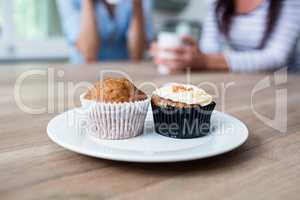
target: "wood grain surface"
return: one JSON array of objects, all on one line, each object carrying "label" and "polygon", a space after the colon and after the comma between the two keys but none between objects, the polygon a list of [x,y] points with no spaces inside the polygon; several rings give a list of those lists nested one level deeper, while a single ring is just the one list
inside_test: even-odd
[{"label": "wood grain surface", "polygon": [[[51,200],[70,199],[178,199],[231,199],[270,199],[274,200],[291,199],[299,199],[300,191],[300,76],[291,74],[286,82],[277,86],[273,74],[239,74],[194,72],[189,75],[185,74],[169,76],[159,76],[154,66],[148,62],[135,64],[123,62],[117,63],[105,63],[85,66],[61,65],[14,65],[0,66],[0,199],[47,199]],[[113,70],[125,72],[139,86],[145,82],[143,89],[150,95],[153,89],[152,83],[159,86],[168,82],[189,82],[194,84],[207,83],[203,86],[215,96],[218,110],[229,113],[241,119],[249,127],[250,135],[248,141],[241,147],[229,153],[208,159],[180,163],[164,164],[141,164],[109,161],[80,155],[64,149],[50,141],[46,132],[46,126],[50,119],[59,113],[79,105],[79,94],[87,89],[78,86],[74,95],[75,105],[70,104],[71,86],[85,82],[93,83],[100,77],[102,72],[111,74]],[[253,100],[253,104],[256,111],[271,119],[275,114],[276,99],[279,104],[285,104],[285,96],[275,95],[278,90],[287,91],[287,131],[283,133],[267,125],[255,115],[251,106],[251,95],[254,89],[260,81],[270,78],[271,86],[255,93]],[[31,114],[24,112],[15,99],[15,82],[24,72],[28,74],[35,72],[42,74],[28,76],[22,83],[20,90],[21,101],[28,107],[35,108],[47,107],[49,102],[47,74],[54,73],[54,108],[47,108],[46,112],[39,114]],[[63,94],[56,88],[64,86]],[[278,75],[277,78],[284,80],[284,75]],[[224,93],[224,86],[228,87]]]}]

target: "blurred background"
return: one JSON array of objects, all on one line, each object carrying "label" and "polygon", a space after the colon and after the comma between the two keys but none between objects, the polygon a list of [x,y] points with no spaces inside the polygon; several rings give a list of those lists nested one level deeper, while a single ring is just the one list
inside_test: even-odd
[{"label": "blurred background", "polygon": [[[63,36],[60,17],[58,12],[57,5],[55,0],[0,0],[0,64],[10,63],[31,62],[68,62],[68,47]],[[193,23],[197,26],[201,27],[201,23],[204,19],[206,15],[207,5],[209,0],[154,0],[154,6],[153,19],[155,31],[157,32],[162,29],[171,29],[175,27],[178,20],[186,20]]]}]

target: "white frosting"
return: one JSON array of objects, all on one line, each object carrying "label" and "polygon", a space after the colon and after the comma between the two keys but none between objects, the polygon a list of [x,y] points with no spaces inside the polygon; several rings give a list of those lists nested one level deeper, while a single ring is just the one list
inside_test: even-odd
[{"label": "white frosting", "polygon": [[173,83],[165,86],[161,88],[155,90],[153,94],[161,97],[167,99],[177,102],[188,104],[198,104],[202,106],[206,106],[212,102],[212,96],[207,93],[206,92],[206,91],[202,89],[192,85],[182,84]]}]

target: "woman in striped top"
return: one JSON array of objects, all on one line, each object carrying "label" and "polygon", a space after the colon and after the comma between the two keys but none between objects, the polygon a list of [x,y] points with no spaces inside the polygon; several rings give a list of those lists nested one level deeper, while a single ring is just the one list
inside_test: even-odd
[{"label": "woman in striped top", "polygon": [[[274,70],[281,67],[287,66],[291,69],[296,69],[299,59],[300,53],[297,49],[297,45],[300,33],[300,4],[299,0],[217,0],[211,4],[208,16],[204,25],[204,29],[200,44],[191,38],[187,37],[183,38],[184,42],[190,44],[179,48],[167,50],[173,52],[176,56],[172,59],[162,59],[154,55],[156,64],[163,64],[169,67],[172,72],[176,72],[188,67],[206,70],[227,70],[236,72],[243,71],[249,72],[256,71]],[[152,49],[153,53],[158,51],[158,47],[154,44]]]}]

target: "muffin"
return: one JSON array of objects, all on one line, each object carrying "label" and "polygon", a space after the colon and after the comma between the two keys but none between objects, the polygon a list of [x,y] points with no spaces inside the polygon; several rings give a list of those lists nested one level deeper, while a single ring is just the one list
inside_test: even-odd
[{"label": "muffin", "polygon": [[145,93],[138,89],[128,80],[124,78],[108,78],[97,82],[94,87],[81,96],[81,101],[83,108],[87,110],[88,116],[88,133],[97,138],[102,139],[124,139],[134,137],[143,133],[144,123],[150,100]]},{"label": "muffin", "polygon": [[192,85],[180,84],[176,83],[172,83],[165,86],[154,91],[151,99],[151,103],[152,107],[155,126],[155,131],[160,134],[168,137],[185,139],[186,138],[195,138],[207,135],[210,129],[210,121],[211,115],[216,105],[213,101],[212,96],[207,93],[202,89]]},{"label": "muffin", "polygon": [[92,89],[88,91],[85,95],[85,99],[105,103],[120,103],[131,102],[142,101],[146,99],[147,99],[147,95],[143,92],[139,90],[128,80],[124,78],[108,78],[103,81],[98,81]]}]

